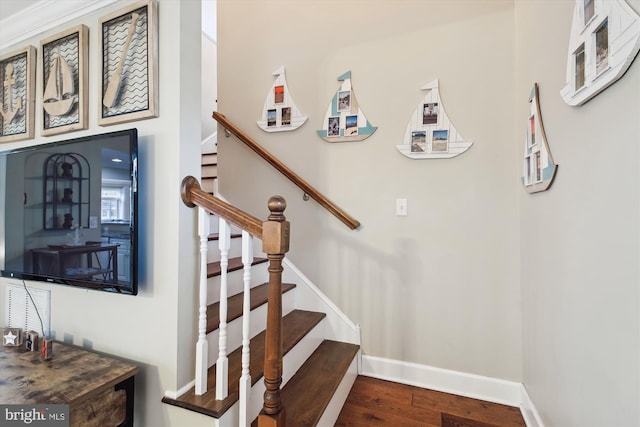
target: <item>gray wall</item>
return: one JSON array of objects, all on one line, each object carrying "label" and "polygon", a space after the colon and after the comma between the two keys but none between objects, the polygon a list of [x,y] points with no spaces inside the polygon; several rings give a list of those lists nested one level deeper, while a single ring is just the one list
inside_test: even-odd
[{"label": "gray wall", "polygon": [[[568,107],[558,94],[565,83],[566,58],[574,1],[525,1],[515,2],[516,34],[517,139],[523,140],[527,113],[526,99],[534,81],[539,83],[542,115],[550,148],[559,167],[555,182],[547,193],[532,195],[519,192],[521,242],[524,384],[547,426],[640,426],[640,320],[639,315],[640,207],[640,177],[638,163],[640,156],[640,59],[636,59],[622,79],[581,107]],[[640,10],[640,0],[627,0],[637,14]]]},{"label": "gray wall", "polygon": [[[221,194],[256,216],[266,217],[266,199],[276,192],[288,200],[287,217],[292,223],[290,259],[354,321],[362,326],[363,350],[367,354],[518,381],[522,378],[518,213],[520,143],[514,140],[514,28],[513,1],[305,1],[219,1],[219,111],[363,224],[360,230],[351,231],[312,201],[302,202],[302,193],[233,138],[219,137]],[[458,158],[443,160],[409,160],[394,148],[401,143],[407,123],[424,94],[419,88],[439,77],[443,105],[458,131],[475,144]],[[349,70],[360,107],[377,132],[363,142],[331,144],[317,137],[327,106],[339,85],[337,77]],[[257,127],[265,97],[273,82],[272,72],[285,65],[289,89],[298,108],[310,118],[304,126],[293,132],[266,134]],[[395,198],[408,198],[408,217],[395,216]]]}]

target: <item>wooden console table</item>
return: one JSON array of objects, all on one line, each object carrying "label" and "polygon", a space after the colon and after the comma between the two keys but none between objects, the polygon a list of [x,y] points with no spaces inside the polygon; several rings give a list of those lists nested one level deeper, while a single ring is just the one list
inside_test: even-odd
[{"label": "wooden console table", "polygon": [[[46,248],[31,249],[33,259],[34,273],[50,275],[58,277],[64,277],[80,279],[91,279],[92,276],[98,275],[102,275],[105,280],[110,278],[113,283],[118,283],[118,274],[117,251],[118,245],[112,244],[103,244],[98,243],[73,246],[62,245],[58,246],[50,246]],[[73,261],[74,257],[82,256],[86,254],[86,263],[75,268],[68,268],[69,263]],[[102,252],[108,252],[106,265],[103,266],[98,254]]]},{"label": "wooden console table", "polygon": [[138,367],[122,361],[57,342],[53,342],[53,356],[51,360],[43,360],[40,351],[31,352],[22,347],[0,347],[0,404],[69,404],[69,426],[97,427],[133,426],[134,375],[138,372]]}]

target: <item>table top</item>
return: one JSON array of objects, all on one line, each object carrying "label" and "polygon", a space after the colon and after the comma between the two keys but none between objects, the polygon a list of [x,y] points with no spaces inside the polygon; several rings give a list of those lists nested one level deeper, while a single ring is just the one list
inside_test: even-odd
[{"label": "table top", "polygon": [[111,387],[135,375],[139,371],[138,367],[129,363],[58,342],[53,342],[53,357],[49,360],[43,360],[40,351],[31,352],[22,347],[8,347],[0,346],[0,404],[55,404],[59,403],[74,404],[90,398],[107,387]]},{"label": "table top", "polygon": [[95,244],[87,244],[74,246],[70,245],[50,245],[46,248],[42,248],[32,249],[31,251],[35,253],[40,253],[44,254],[49,253],[80,253],[97,252],[109,250],[112,251],[117,250],[118,246],[117,244],[109,244],[97,243]]}]

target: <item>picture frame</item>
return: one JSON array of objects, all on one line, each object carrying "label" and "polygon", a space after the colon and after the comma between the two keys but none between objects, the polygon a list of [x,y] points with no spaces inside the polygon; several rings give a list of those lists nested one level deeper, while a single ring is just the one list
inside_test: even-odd
[{"label": "picture frame", "polygon": [[98,124],[102,126],[138,120],[158,117],[158,74],[157,19],[156,4],[154,0],[144,0],[100,18],[100,23],[102,42],[102,77]]},{"label": "picture frame", "polygon": [[351,91],[339,91],[337,97],[337,111],[340,112],[350,112],[351,110]]},{"label": "picture frame", "polygon": [[2,328],[2,342],[3,346],[8,347],[17,347],[23,345],[23,332],[21,328],[7,327]]},{"label": "picture frame", "polygon": [[36,50],[34,46],[29,46],[0,57],[0,80],[4,89],[0,93],[0,143],[30,139],[34,138],[35,129],[36,69]]},{"label": "picture frame", "polygon": [[437,129],[432,131],[432,145],[431,152],[448,152],[449,131],[445,129]]},{"label": "picture frame", "polygon": [[439,106],[437,102],[431,102],[429,103],[423,103],[422,125],[438,125],[438,118]]},{"label": "picture frame", "polygon": [[605,71],[609,68],[609,51],[608,28],[608,19],[605,19],[601,25],[596,30],[594,34],[595,41],[594,45],[596,62],[596,75],[598,75]]},{"label": "picture frame", "polygon": [[39,98],[39,107],[42,113],[42,120],[41,135],[48,136],[88,128],[88,27],[84,25],[79,25],[40,41],[39,55],[41,91]]},{"label": "picture frame", "polygon": [[411,153],[422,153],[426,152],[426,131],[413,131],[411,138],[411,145],[410,149]]}]

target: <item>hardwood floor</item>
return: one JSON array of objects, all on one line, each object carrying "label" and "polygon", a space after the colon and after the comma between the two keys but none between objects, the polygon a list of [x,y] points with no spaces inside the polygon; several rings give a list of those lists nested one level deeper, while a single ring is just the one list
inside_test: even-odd
[{"label": "hardwood floor", "polygon": [[335,426],[346,427],[373,427],[377,426],[394,427],[526,427],[519,408],[493,403],[381,380],[363,376],[358,376],[343,407]]}]

